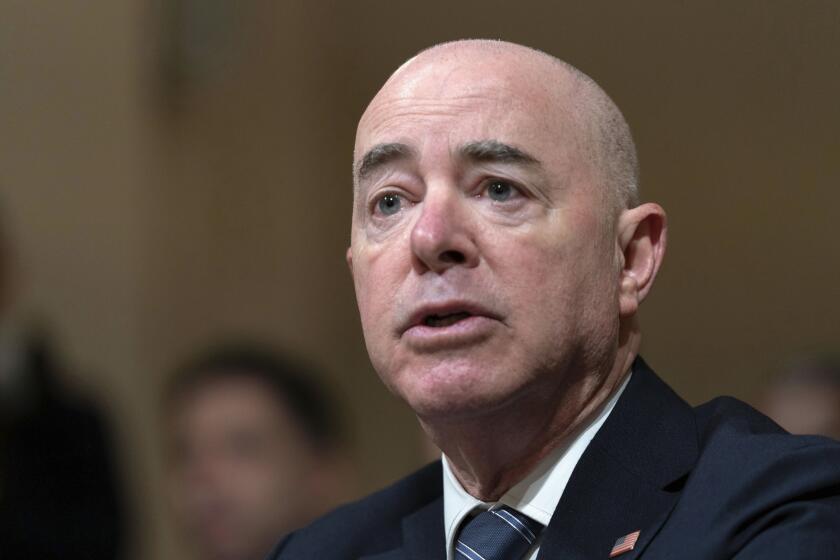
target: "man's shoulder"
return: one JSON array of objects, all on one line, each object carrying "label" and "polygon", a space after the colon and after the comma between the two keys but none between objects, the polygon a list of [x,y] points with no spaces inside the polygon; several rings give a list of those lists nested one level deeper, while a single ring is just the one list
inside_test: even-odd
[{"label": "man's shoulder", "polygon": [[803,557],[824,558],[827,550],[840,544],[840,443],[825,437],[791,435],[749,405],[730,397],[720,397],[694,409],[698,429],[699,453],[695,466],[686,480],[675,508],[659,539],[659,545],[670,542],[704,552],[697,557],[713,557],[738,554],[742,557]]},{"label": "man's shoulder", "polygon": [[374,554],[397,547],[401,541],[401,528],[403,519],[442,498],[442,473],[440,461],[435,461],[385,488],[356,501],[343,505],[318,519],[306,527],[287,536],[270,555],[268,559],[299,558],[354,558],[364,555]]},{"label": "man's shoulder", "polygon": [[[634,379],[616,409],[618,413],[610,430],[603,430],[611,446],[621,445],[620,438],[629,439],[632,443],[623,442],[624,446],[636,450],[638,443],[643,440],[648,453],[656,453],[656,459],[667,460],[673,456],[675,448],[682,448],[689,471],[724,469],[742,469],[747,471],[778,462],[786,463],[794,471],[802,466],[803,456],[807,457],[814,453],[833,454],[840,452],[840,442],[820,436],[800,436],[790,434],[769,418],[749,405],[733,397],[718,397],[693,408],[675,393],[640,358],[634,368]],[[840,475],[840,466],[836,463],[825,465],[827,471]],[[806,465],[810,471],[813,465]]]},{"label": "man's shoulder", "polygon": [[[823,436],[792,435],[766,416],[740,400],[730,397],[719,397],[694,408],[700,451],[698,466],[702,467],[708,462],[712,465],[718,462],[731,468],[740,464],[745,468],[759,468],[763,465],[782,462],[793,468],[799,466],[802,457],[810,457],[813,453],[831,455],[840,452],[840,442]],[[840,463],[824,465],[832,472],[840,473]],[[808,464],[808,470],[813,472],[815,465]]]},{"label": "man's shoulder", "polygon": [[[624,471],[632,473],[634,478],[622,477],[627,485],[640,480],[634,490],[642,494],[645,488],[657,488],[647,496],[667,504],[659,514],[662,525],[655,523],[642,530],[649,540],[645,558],[780,558],[793,557],[826,558],[826,551],[835,551],[840,544],[840,443],[824,437],[791,435],[749,405],[730,397],[721,397],[694,408],[680,398],[640,359],[635,365],[632,379],[607,422],[593,441],[588,465],[600,464],[607,474],[621,478]],[[577,471],[577,479],[588,495],[571,488],[581,508],[585,508],[592,492],[598,492],[604,473],[597,479]],[[642,506],[635,502],[616,514],[622,521]]]},{"label": "man's shoulder", "polygon": [[700,452],[693,476],[700,478],[717,477],[719,472],[726,472],[727,476],[720,480],[720,486],[741,488],[755,497],[760,489],[765,494],[778,495],[809,491],[832,490],[837,493],[840,487],[840,442],[821,436],[791,435],[771,420],[745,403],[730,397],[719,397],[696,408]]}]

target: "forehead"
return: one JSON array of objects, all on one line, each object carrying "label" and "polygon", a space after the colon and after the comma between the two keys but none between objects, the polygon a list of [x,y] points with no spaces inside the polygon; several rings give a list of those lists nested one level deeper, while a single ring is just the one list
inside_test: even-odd
[{"label": "forehead", "polygon": [[445,141],[451,148],[465,143],[491,138],[530,149],[544,157],[546,152],[574,141],[571,114],[555,79],[547,78],[531,65],[517,67],[509,61],[465,60],[460,59],[422,64],[417,68],[410,67],[399,70],[373,100],[360,121],[357,133],[354,157],[357,161],[371,147],[384,142],[402,142],[423,150],[425,142],[435,139]]},{"label": "forehead", "polygon": [[210,379],[192,389],[180,397],[176,403],[176,411],[179,417],[194,418],[224,422],[236,419],[272,416],[281,411],[282,406],[270,391],[264,382],[258,379],[245,376],[228,378]]}]

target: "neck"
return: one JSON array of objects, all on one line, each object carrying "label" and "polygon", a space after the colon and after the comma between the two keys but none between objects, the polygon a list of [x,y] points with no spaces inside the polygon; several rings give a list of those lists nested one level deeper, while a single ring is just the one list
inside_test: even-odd
[{"label": "neck", "polygon": [[597,414],[622,383],[638,351],[640,334],[634,327],[623,339],[611,365],[599,370],[570,373],[568,379],[553,390],[547,391],[541,387],[486,415],[465,419],[440,421],[421,419],[421,424],[445,455],[454,474],[468,494],[482,501],[496,501],[507,491],[531,472],[543,458],[578,435]]}]

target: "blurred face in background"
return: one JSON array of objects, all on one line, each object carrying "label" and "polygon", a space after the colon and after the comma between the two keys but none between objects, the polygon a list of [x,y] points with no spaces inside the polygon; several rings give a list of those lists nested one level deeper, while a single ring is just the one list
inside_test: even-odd
[{"label": "blurred face in background", "polygon": [[840,439],[840,388],[836,384],[824,383],[784,383],[769,387],[761,404],[762,410],[784,428],[794,434],[819,435]]},{"label": "blurred face in background", "polygon": [[212,381],[185,394],[174,403],[171,415],[173,453],[171,465],[172,499],[175,511],[186,536],[203,560],[241,560],[262,559],[282,534],[302,526],[325,508],[325,466],[280,401],[258,380],[237,378]]}]

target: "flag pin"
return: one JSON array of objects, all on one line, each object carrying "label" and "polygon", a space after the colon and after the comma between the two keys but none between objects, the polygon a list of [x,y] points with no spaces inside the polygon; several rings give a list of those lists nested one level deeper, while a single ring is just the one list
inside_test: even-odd
[{"label": "flag pin", "polygon": [[640,535],[640,531],[635,531],[633,532],[621,537],[616,541],[610,553],[609,558],[613,558],[619,555],[632,550],[634,547]]}]

